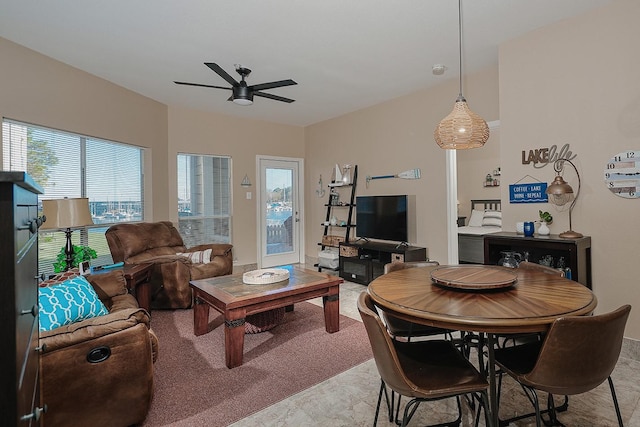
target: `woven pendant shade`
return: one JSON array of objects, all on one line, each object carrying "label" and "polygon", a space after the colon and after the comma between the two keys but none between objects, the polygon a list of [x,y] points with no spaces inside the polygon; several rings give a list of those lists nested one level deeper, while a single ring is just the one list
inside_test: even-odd
[{"label": "woven pendant shade", "polygon": [[459,63],[459,87],[460,91],[452,112],[439,123],[434,132],[434,138],[437,144],[443,149],[469,149],[482,147],[487,141],[490,135],[489,129],[487,123],[478,115],[470,110],[463,95],[462,86],[462,30],[461,7],[461,0],[458,0]]},{"label": "woven pendant shade", "polygon": [[434,132],[434,137],[437,144],[444,149],[469,149],[482,147],[488,139],[490,134],[487,123],[478,115],[470,110],[464,97],[459,97],[456,101],[452,112],[439,123]]}]

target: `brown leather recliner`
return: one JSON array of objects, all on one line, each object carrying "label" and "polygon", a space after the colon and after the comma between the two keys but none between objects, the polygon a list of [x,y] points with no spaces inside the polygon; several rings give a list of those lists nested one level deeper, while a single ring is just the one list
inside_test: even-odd
[{"label": "brown leather recliner", "polygon": [[[151,281],[152,308],[189,308],[192,304],[192,292],[188,281],[231,274],[233,266],[232,245],[228,244],[207,244],[186,248],[178,231],[169,220],[152,223],[124,223],[111,226],[105,233],[112,257],[114,262],[123,262],[131,264],[137,264],[149,262],[154,264]],[[177,253],[204,251],[208,249],[212,250],[209,263],[194,263],[188,258]]]},{"label": "brown leather recliner", "polygon": [[42,352],[40,360],[41,390],[42,403],[48,405],[44,417],[46,427],[66,426],[126,426],[142,423],[148,413],[153,395],[153,364],[157,358],[158,340],[149,327],[149,314],[138,306],[136,299],[127,292],[126,283],[121,269],[100,274],[86,276],[110,314],[91,318],[45,332],[40,332],[39,345]]}]

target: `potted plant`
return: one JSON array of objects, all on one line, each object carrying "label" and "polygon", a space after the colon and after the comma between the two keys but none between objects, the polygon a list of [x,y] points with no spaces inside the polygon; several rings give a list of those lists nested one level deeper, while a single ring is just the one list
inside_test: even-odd
[{"label": "potted plant", "polygon": [[[95,250],[87,246],[77,245],[73,245],[73,258],[71,268],[77,268],[81,262],[86,261],[97,258],[97,254]],[[64,272],[67,266],[65,249],[64,245],[60,250],[57,256],[56,261],[53,265],[55,274],[56,273]]]},{"label": "potted plant", "polygon": [[538,230],[538,234],[543,235],[548,235],[550,234],[550,230],[548,226],[548,225],[552,223],[553,219],[553,217],[549,214],[550,213],[545,211],[539,210],[539,215],[541,224]]}]

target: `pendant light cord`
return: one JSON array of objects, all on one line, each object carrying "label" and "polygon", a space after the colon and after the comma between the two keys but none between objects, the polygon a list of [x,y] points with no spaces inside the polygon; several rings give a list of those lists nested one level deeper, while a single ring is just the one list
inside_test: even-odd
[{"label": "pendant light cord", "polygon": [[462,46],[461,13],[461,0],[458,0],[458,10],[459,42],[459,98],[464,98],[462,94]]}]

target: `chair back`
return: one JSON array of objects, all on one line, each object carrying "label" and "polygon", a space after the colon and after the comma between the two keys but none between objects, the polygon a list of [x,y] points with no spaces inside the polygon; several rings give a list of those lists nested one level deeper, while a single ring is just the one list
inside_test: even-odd
[{"label": "chair back", "polygon": [[536,388],[554,394],[574,395],[586,392],[598,386],[608,378],[615,367],[620,354],[625,326],[631,309],[631,305],[625,305],[607,314],[591,316],[572,316],[557,319],[552,325],[542,345],[536,364],[530,373],[523,375],[524,379]]},{"label": "chair back", "polygon": [[391,338],[377,313],[377,310],[370,295],[364,290],[359,296],[357,302],[358,309],[369,338],[377,368],[382,380],[390,387],[397,392],[406,396],[411,396],[416,387],[406,376],[400,364],[397,353],[393,345]]},{"label": "chair back", "polygon": [[394,262],[385,264],[384,269],[384,274],[403,269],[427,266],[436,266],[440,263],[436,261],[410,261],[408,262]]},{"label": "chair back", "polygon": [[172,255],[178,252],[185,252],[186,248],[184,244],[183,240],[178,231],[170,221],[161,221],[153,223],[122,223],[111,226],[106,232],[105,236],[114,262],[124,262],[133,263],[146,261],[146,258],[165,255]]},{"label": "chair back", "polygon": [[564,271],[547,266],[527,261],[523,261],[518,264],[518,269],[522,269],[538,271],[554,275],[557,275],[561,277],[565,277],[565,273]]}]

